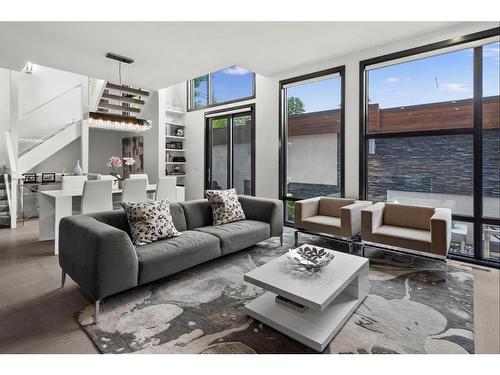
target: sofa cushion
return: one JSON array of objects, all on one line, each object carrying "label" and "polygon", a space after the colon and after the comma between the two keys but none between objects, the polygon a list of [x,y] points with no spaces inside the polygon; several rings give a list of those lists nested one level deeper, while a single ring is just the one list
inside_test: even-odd
[{"label": "sofa cushion", "polygon": [[213,220],[213,225],[220,225],[246,219],[245,214],[237,196],[235,189],[229,189],[227,190],[206,190],[205,194],[212,210]]},{"label": "sofa cushion", "polygon": [[168,200],[158,200],[160,201],[138,202],[122,202],[121,204],[126,213],[130,227],[130,231],[133,243],[137,246],[141,246],[162,239],[169,238],[180,235],[173,223]]},{"label": "sofa cushion", "polygon": [[136,248],[139,265],[139,272],[138,281],[140,285],[176,273],[215,258],[221,255],[220,246],[220,242],[218,238],[206,233],[190,230],[182,232],[181,236],[171,238],[155,242]]},{"label": "sofa cushion", "polygon": [[386,203],[384,207],[383,222],[386,225],[391,225],[423,230],[430,231],[430,218],[434,215],[435,209],[431,207],[423,206],[408,205],[396,203]]},{"label": "sofa cushion", "polygon": [[341,213],[340,209],[344,206],[352,204],[356,201],[352,199],[343,198],[325,197],[321,197],[319,204],[318,213],[319,215],[337,217],[341,218]]},{"label": "sofa cushion", "polygon": [[193,230],[196,228],[205,226],[212,225],[212,213],[209,205],[207,199],[201,199],[197,200],[193,200],[178,203],[183,207],[186,220],[187,230]]},{"label": "sofa cushion", "polygon": [[384,224],[373,231],[372,237],[371,241],[392,246],[421,251],[430,252],[431,250],[431,232],[424,230],[408,228],[399,226],[387,225]]},{"label": "sofa cushion", "polygon": [[266,239],[270,238],[270,224],[258,221],[250,220],[242,220],[236,222],[215,226],[208,226],[197,228],[196,231],[208,233],[219,238],[221,245],[221,250],[222,254],[226,254],[246,248]]},{"label": "sofa cushion", "polygon": [[309,231],[314,232],[332,235],[341,235],[341,219],[338,217],[319,215],[302,220],[300,229],[304,229]]}]

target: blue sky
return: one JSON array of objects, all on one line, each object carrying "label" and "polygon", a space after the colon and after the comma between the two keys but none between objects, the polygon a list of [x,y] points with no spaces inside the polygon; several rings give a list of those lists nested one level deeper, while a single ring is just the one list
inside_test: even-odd
[{"label": "blue sky", "polygon": [[[467,49],[396,65],[375,69],[369,72],[369,94],[370,103],[378,103],[382,108],[386,108],[471,98],[473,94],[473,57],[471,49]],[[311,112],[338,108],[340,104],[340,78],[335,78],[290,88],[287,91],[288,97],[293,96],[299,97],[305,104],[306,112]],[[484,71],[483,90],[485,96],[499,95],[500,77],[499,56],[499,43],[492,43],[483,48],[483,67]]]}]

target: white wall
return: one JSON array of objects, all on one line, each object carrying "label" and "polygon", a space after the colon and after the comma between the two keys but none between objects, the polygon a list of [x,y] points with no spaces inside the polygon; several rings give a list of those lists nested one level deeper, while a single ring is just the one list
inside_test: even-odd
[{"label": "white wall", "polygon": [[[81,90],[75,87],[79,85],[88,78],[83,76],[43,66],[35,65],[34,70],[32,74],[18,73],[19,101],[19,114],[20,118],[18,131],[19,137],[30,138],[41,138],[58,130],[68,123],[82,118],[82,107]],[[29,112],[40,106],[42,107],[30,113]]]},{"label": "white wall", "polygon": [[80,158],[81,146],[80,137],[74,141],[70,143],[47,159],[43,161],[39,164],[34,167],[30,172],[35,173],[65,173],[72,174],[77,162]]},{"label": "white wall", "polygon": [[10,120],[10,78],[10,74],[9,70],[4,69],[0,69],[0,170],[8,166],[8,158],[7,154],[5,141],[4,132],[10,128],[9,122]]}]

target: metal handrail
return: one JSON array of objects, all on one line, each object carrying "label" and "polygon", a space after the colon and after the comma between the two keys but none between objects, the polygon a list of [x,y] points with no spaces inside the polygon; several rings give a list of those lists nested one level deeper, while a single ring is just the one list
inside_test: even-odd
[{"label": "metal handrail", "polygon": [[32,113],[49,104],[63,96],[78,88],[82,87],[81,83],[59,94],[43,103],[21,115],[21,118],[26,116]]},{"label": "metal handrail", "polygon": [[72,125],[77,123],[81,121],[82,120],[76,120],[75,121],[71,121],[71,122],[66,124],[62,127],[44,137],[44,138],[40,139],[40,142],[38,142],[30,146],[24,150],[20,153],[19,153],[18,157],[20,157],[24,155],[38,146],[48,140]]}]

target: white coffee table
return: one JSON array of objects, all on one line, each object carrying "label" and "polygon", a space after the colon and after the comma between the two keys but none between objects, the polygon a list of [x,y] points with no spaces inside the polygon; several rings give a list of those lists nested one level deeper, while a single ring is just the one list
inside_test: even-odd
[{"label": "white coffee table", "polygon": [[[369,270],[369,261],[365,258],[331,250],[335,253],[335,258],[327,265],[315,273],[309,274],[299,270],[297,266],[293,265],[285,254],[245,274],[244,280],[269,291],[244,306],[246,313],[252,317],[317,351],[322,352],[368,294],[369,290],[368,274]],[[276,302],[277,295],[290,300],[302,306],[286,305],[286,301],[281,303]]]}]

